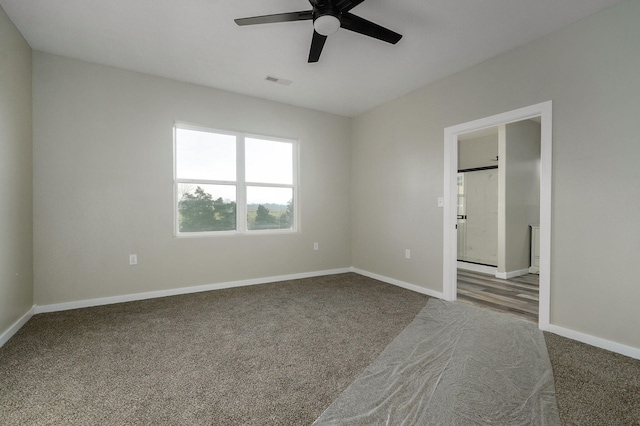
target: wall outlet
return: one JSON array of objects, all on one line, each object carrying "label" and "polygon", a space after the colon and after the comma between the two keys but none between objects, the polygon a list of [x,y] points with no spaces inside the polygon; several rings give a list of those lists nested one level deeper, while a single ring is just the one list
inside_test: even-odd
[{"label": "wall outlet", "polygon": [[411,257],[411,251],[408,249],[406,249],[405,252],[405,257],[406,259],[410,259]]},{"label": "wall outlet", "polygon": [[313,247],[314,251],[318,251],[319,249],[319,244],[318,242],[314,242],[313,245]]},{"label": "wall outlet", "polygon": [[129,257],[129,264],[132,265],[137,265],[137,254],[130,254]]},{"label": "wall outlet", "polygon": [[438,197],[437,200],[437,206],[440,207],[444,207],[444,198],[442,197]]}]

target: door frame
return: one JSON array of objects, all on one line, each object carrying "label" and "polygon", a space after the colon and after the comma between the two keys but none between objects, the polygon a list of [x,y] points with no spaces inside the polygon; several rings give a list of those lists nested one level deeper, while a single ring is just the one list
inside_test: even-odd
[{"label": "door frame", "polygon": [[540,259],[539,328],[545,330],[549,328],[550,320],[550,287],[551,265],[551,214],[552,192],[552,100],[472,121],[445,128],[444,133],[444,172],[443,265],[443,294],[446,300],[454,301],[457,297],[457,236],[456,231],[458,148],[458,135],[524,120],[539,117],[541,122],[540,189]]}]

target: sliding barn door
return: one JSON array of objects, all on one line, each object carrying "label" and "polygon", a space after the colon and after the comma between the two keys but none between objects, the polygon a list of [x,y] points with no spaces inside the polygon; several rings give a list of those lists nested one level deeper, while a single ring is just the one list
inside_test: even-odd
[{"label": "sliding barn door", "polygon": [[458,178],[458,260],[493,266],[497,266],[498,240],[498,169],[490,169],[459,173]]}]

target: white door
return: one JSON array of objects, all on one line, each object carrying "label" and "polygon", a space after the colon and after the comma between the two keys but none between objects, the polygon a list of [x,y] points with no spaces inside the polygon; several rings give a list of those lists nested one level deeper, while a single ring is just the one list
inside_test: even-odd
[{"label": "white door", "polygon": [[490,169],[458,173],[458,260],[493,266],[497,266],[498,242],[498,169]]}]

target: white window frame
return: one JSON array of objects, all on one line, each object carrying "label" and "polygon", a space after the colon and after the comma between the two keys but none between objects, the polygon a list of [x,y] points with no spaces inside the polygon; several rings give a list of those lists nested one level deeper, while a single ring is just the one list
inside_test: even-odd
[{"label": "white window frame", "polygon": [[[173,175],[174,187],[173,191],[174,235],[181,238],[212,236],[247,235],[267,235],[296,233],[300,230],[298,188],[299,140],[216,129],[182,122],[175,122],[173,128]],[[177,174],[177,129],[192,130],[232,136],[236,137],[236,181],[228,181],[197,179],[178,179]],[[193,184],[236,185],[236,230],[225,231],[179,232],[179,218],[178,205],[179,201],[178,190],[179,185],[184,183]],[[292,184],[278,184],[255,182],[246,182],[245,177],[245,141],[248,138],[292,144],[292,165],[293,171]],[[293,226],[289,229],[270,229],[248,230],[247,186],[261,187],[284,188],[291,188],[293,196]]]}]

